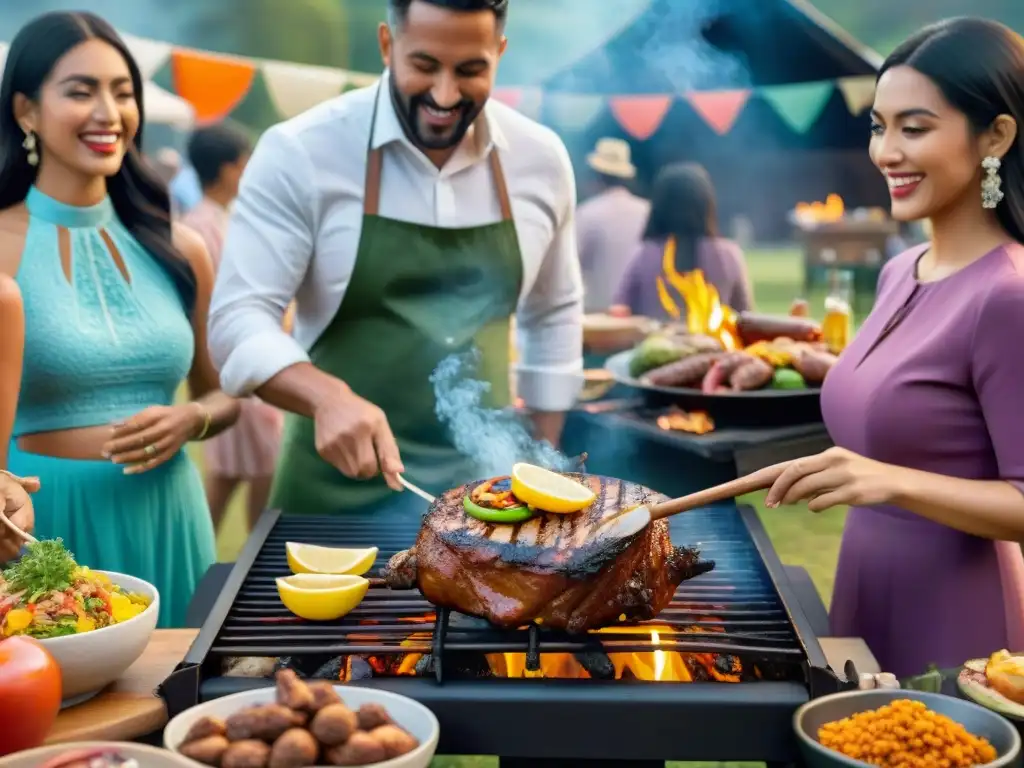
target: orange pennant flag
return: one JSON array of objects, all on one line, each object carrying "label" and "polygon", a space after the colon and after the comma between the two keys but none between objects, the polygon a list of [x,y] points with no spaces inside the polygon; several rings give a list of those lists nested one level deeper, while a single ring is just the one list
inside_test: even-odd
[{"label": "orange pennant flag", "polygon": [[610,106],[613,114],[621,126],[634,138],[641,141],[647,140],[657,131],[665,117],[672,103],[672,97],[663,95],[614,96],[610,101]]},{"label": "orange pennant flag", "polygon": [[174,89],[180,97],[191,104],[194,109],[197,123],[209,123],[223,120],[242,101],[249,91],[256,71],[255,65],[243,60],[192,51],[174,50],[171,55],[171,61]]},{"label": "orange pennant flag", "polygon": [[713,130],[720,135],[725,135],[731,129],[750,96],[750,90],[731,90],[715,92],[692,92],[687,95],[687,99],[691,105],[701,116]]}]

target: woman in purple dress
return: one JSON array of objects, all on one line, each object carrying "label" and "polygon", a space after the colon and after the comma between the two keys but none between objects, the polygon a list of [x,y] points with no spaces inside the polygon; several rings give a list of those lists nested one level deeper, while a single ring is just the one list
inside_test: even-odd
[{"label": "woman in purple dress", "polygon": [[659,277],[665,278],[663,260],[667,243],[672,237],[676,242],[675,269],[681,275],[701,268],[707,281],[717,289],[722,303],[737,311],[749,310],[753,303],[751,285],[742,250],[732,241],[719,237],[714,186],[706,170],[700,164],[671,164],[660,171],[653,185],[651,209],[640,246],[630,263],[618,289],[610,314],[622,316],[631,314],[663,319],[670,318],[659,295]]},{"label": "woman in purple dress", "polygon": [[1024,540],[1024,207],[1024,151],[1018,128],[1024,124],[1024,38],[996,22],[962,18],[939,23],[914,35],[886,60],[879,75],[872,113],[871,158],[888,181],[895,220],[931,220],[932,240],[891,259],[881,274],[875,308],[827,378],[821,397],[826,423],[837,448],[797,461],[768,492],[768,506],[807,500],[813,512],[850,504],[841,550],[831,612],[833,634],[864,637],[883,668],[900,676],[921,673],[932,663],[947,668],[1003,648],[1024,650],[1024,564],[1019,543]]}]

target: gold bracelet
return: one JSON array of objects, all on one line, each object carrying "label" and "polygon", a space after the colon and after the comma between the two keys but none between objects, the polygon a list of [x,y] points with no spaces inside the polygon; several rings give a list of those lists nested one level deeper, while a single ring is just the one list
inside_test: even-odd
[{"label": "gold bracelet", "polygon": [[201,441],[207,436],[212,424],[212,416],[209,410],[199,401],[193,401],[193,405],[197,407],[203,419],[203,425],[198,435],[193,438],[194,441]]}]

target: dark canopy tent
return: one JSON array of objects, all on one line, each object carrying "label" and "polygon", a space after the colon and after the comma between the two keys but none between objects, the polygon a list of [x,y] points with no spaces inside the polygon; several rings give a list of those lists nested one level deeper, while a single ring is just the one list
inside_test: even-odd
[{"label": "dark canopy tent", "polygon": [[[803,0],[652,0],[650,7],[602,46],[544,82],[544,92],[586,94],[659,94],[753,88],[876,74],[881,58],[854,40]],[[805,134],[796,132],[755,92],[728,133],[719,136],[684,99],[676,100],[655,135],[640,143],[626,134],[608,110],[581,132],[564,136],[578,168],[583,169],[583,157],[601,136],[617,136],[631,141],[642,193],[658,169],[669,162],[694,161],[704,165],[714,178],[719,197],[720,221],[725,230],[735,215],[749,218],[759,239],[783,239],[790,234],[787,215],[797,201],[820,200],[837,191],[850,207],[887,204],[887,190],[867,157],[868,114],[851,115],[842,94],[835,89],[820,116]]]}]

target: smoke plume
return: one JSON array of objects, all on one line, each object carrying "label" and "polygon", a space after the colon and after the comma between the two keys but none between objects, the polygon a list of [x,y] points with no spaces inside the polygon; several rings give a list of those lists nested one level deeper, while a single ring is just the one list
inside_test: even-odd
[{"label": "smoke plume", "polygon": [[490,477],[510,474],[513,463],[526,462],[561,472],[572,470],[571,461],[545,441],[535,441],[521,417],[510,411],[484,407],[483,398],[492,386],[475,378],[479,361],[479,351],[469,353],[452,355],[441,361],[431,376],[436,402],[435,410],[439,419],[447,428],[457,451],[474,462],[478,477]]}]

